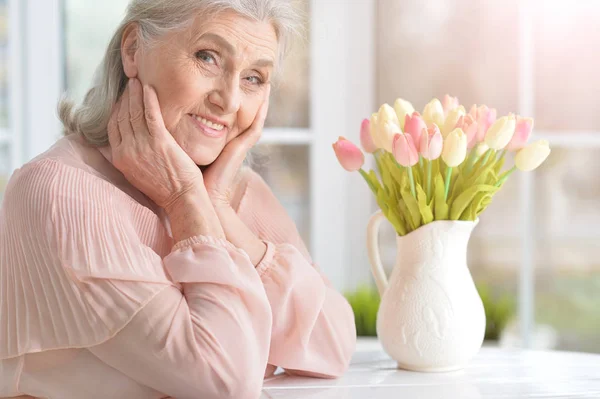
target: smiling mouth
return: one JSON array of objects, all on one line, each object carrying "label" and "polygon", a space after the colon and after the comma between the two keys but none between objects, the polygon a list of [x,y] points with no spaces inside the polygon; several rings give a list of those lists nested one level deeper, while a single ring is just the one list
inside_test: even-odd
[{"label": "smiling mouth", "polygon": [[208,127],[217,131],[222,131],[225,127],[225,125],[220,124],[212,122],[204,118],[197,115],[191,115],[192,117],[202,124]]}]

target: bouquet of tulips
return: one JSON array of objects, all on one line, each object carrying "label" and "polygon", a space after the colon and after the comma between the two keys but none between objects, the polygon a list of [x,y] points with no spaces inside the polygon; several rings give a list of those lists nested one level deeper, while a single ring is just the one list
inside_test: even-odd
[{"label": "bouquet of tulips", "polygon": [[[473,105],[468,112],[459,102],[457,98],[446,95],[442,101],[435,98],[426,105],[421,116],[407,100],[397,99],[393,107],[384,103],[376,113],[362,122],[360,137],[363,150],[374,155],[378,172],[362,170],[365,160],[363,152],[351,142],[342,137],[332,146],[342,167],[349,171],[359,171],[373,193],[379,206],[398,234],[403,236],[423,225],[436,220],[476,220],[490,203],[493,197],[515,170],[530,171],[538,167],[550,154],[549,143],[544,140],[527,143],[533,127],[533,119],[520,117],[511,114],[497,118],[497,111],[484,105],[479,106]],[[515,153],[515,165],[504,171],[506,156],[510,151]]]}]

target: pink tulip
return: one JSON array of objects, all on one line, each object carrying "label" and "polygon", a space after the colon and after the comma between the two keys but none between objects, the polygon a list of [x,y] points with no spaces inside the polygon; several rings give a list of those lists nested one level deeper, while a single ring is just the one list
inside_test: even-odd
[{"label": "pink tulip", "polygon": [[418,153],[413,140],[412,136],[408,134],[397,133],[394,137],[392,146],[393,150],[393,154],[398,163],[403,166],[408,167],[413,166],[418,162],[419,158]]},{"label": "pink tulip", "polygon": [[344,169],[351,172],[359,170],[363,166],[364,162],[364,155],[360,149],[351,142],[343,137],[339,137],[338,141],[332,145],[339,162]]},{"label": "pink tulip", "polygon": [[477,119],[477,107],[474,103],[470,109],[468,114],[472,116],[476,121]]},{"label": "pink tulip", "polygon": [[470,113],[465,116],[460,118],[455,127],[456,128],[461,128],[467,137],[468,149],[473,148],[477,143],[477,139],[478,125],[476,121]]},{"label": "pink tulip", "polygon": [[426,130],[422,132],[421,138],[420,149],[420,154],[426,159],[430,160],[434,160],[438,158],[441,154],[443,146],[443,138],[441,133],[438,127],[434,124]]},{"label": "pink tulip", "polygon": [[370,119],[364,119],[361,124],[360,137],[360,141],[363,148],[367,153],[371,153],[376,152],[377,148],[373,141],[370,130]]},{"label": "pink tulip", "polygon": [[443,99],[442,102],[443,109],[446,116],[448,115],[449,111],[459,106],[459,101],[457,97],[451,97],[450,95],[446,94]]},{"label": "pink tulip", "polygon": [[415,112],[411,115],[405,115],[404,133],[408,133],[412,138],[418,152],[421,141],[421,136],[423,129],[427,129],[426,124],[418,112]]},{"label": "pink tulip", "polygon": [[477,135],[476,139],[478,143],[483,141],[485,137],[487,131],[490,127],[496,120],[497,116],[497,112],[496,109],[489,109],[486,105],[482,105],[477,108],[476,117],[477,118],[473,118],[477,121],[478,126]]},{"label": "pink tulip", "polygon": [[532,118],[523,118],[519,117],[516,122],[515,132],[511,140],[506,148],[509,151],[517,151],[524,147],[527,143],[529,137],[532,131],[534,122]]}]

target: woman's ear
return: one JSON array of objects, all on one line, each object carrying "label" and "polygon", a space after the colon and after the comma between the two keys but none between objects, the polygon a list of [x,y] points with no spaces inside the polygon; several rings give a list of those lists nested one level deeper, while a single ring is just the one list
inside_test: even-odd
[{"label": "woman's ear", "polygon": [[138,23],[131,23],[124,30],[121,43],[121,53],[124,71],[128,78],[135,78],[138,74],[138,67],[136,61],[136,55],[139,50],[138,28],[139,30]]}]

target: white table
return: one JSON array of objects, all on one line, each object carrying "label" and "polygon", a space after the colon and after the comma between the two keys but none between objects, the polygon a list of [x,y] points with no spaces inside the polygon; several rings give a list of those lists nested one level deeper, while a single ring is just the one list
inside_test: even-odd
[{"label": "white table", "polygon": [[491,347],[483,347],[478,355],[465,370],[447,373],[417,373],[396,369],[395,363],[381,349],[377,342],[359,342],[350,368],[342,378],[329,380],[277,375],[265,381],[261,399],[371,399],[486,398],[600,398],[600,355],[552,351],[505,350]]}]

